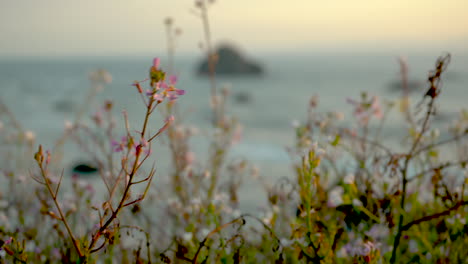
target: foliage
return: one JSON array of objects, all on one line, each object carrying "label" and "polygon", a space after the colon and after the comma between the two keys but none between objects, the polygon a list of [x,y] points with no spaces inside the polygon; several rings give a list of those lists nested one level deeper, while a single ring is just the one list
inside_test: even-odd
[{"label": "foliage", "polygon": [[[206,163],[196,157],[190,143],[195,130],[183,124],[177,100],[186,91],[176,88],[178,79],[160,69],[159,59],[154,60],[146,80],[132,83],[145,111],[142,126],[135,132],[124,112],[125,132],[116,131],[113,102],[105,101],[101,111],[91,117],[92,126],[82,120],[81,114],[65,128],[64,135],[51,150],[36,144],[33,132],[24,130],[4,103],[0,102],[2,155],[0,201],[0,263],[128,263],[435,263],[462,263],[468,261],[463,249],[468,246],[468,236],[466,186],[468,182],[468,112],[463,109],[448,131],[448,136],[442,139],[431,121],[436,114],[436,103],[441,90],[441,77],[450,60],[450,54],[440,57],[428,78],[429,88],[413,111],[405,94],[402,99],[402,113],[406,119],[407,134],[404,138],[406,149],[387,147],[381,135],[387,115],[396,103],[386,103],[383,107],[378,97],[363,93],[359,100],[347,99],[354,112],[356,122],[344,126],[339,113],[318,111],[318,97],[313,96],[308,107],[306,120],[295,127],[295,145],[288,149],[294,161],[292,175],[264,188],[269,210],[254,215],[242,213],[239,203],[239,189],[244,180],[254,180],[258,172],[249,161],[228,158],[229,149],[239,138],[240,124],[226,109],[227,91],[218,91],[215,76],[215,55],[211,49],[207,10],[208,4],[200,0],[196,6],[205,28],[206,52],[212,68],[210,101],[213,115]],[[64,185],[60,156],[63,141],[74,141],[96,162],[103,186],[94,186],[85,180],[73,176],[70,185]],[[170,181],[164,186],[152,184],[154,177],[164,177],[156,172],[157,159],[152,152],[152,144],[157,138],[165,142],[171,162],[168,174]],[[103,70],[91,74],[91,96],[112,78]],[[155,131],[150,125],[156,107],[168,117]],[[176,40],[172,32],[173,20],[165,20],[172,43]],[[174,49],[169,47],[169,54],[173,57]],[[402,63],[402,76],[407,67]]]}]

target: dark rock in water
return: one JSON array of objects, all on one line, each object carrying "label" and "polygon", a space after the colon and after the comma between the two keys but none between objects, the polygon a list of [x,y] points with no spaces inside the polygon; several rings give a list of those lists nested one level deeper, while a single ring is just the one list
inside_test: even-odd
[{"label": "dark rock in water", "polygon": [[246,92],[238,92],[233,95],[234,101],[239,104],[246,104],[250,102],[251,100],[251,96]]},{"label": "dark rock in water", "polygon": [[54,107],[55,110],[61,112],[68,113],[73,112],[74,105],[73,102],[65,100],[61,101],[59,101],[55,102]]},{"label": "dark rock in water", "polygon": [[98,172],[98,168],[97,168],[93,166],[88,164],[83,163],[75,166],[72,171],[75,173],[84,174],[90,174]]},{"label": "dark rock in water", "polygon": [[[221,45],[216,51],[217,56],[217,60],[215,63],[215,70],[216,74],[221,75],[259,75],[263,73],[263,69],[260,65],[245,58],[237,49],[230,45]],[[209,75],[208,59],[206,57],[199,66],[197,70],[198,74],[203,75]]]},{"label": "dark rock in water", "polygon": [[[424,86],[424,82],[419,81],[415,80],[409,80],[407,86],[409,92],[421,91]],[[390,91],[397,92],[403,92],[403,86],[401,80],[397,80],[390,83],[389,86],[388,85]]]},{"label": "dark rock in water", "polygon": [[454,120],[456,118],[456,114],[443,112],[435,112],[437,113],[433,116],[433,120],[436,122],[448,122],[446,121]]}]

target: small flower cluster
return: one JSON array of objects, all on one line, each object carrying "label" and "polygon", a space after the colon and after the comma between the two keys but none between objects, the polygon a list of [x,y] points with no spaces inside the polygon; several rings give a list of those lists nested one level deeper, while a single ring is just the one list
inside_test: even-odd
[{"label": "small flower cluster", "polygon": [[361,93],[361,101],[359,101],[349,98],[345,101],[354,106],[354,115],[357,119],[360,124],[364,125],[368,124],[371,118],[374,117],[380,120],[383,116],[383,113],[381,107],[379,98],[377,96],[373,96],[369,99],[367,93]]},{"label": "small flower cluster", "polygon": [[[156,57],[153,61],[153,65],[150,69],[150,83],[151,89],[147,90],[145,94],[155,100],[159,103],[161,103],[166,99],[173,101],[177,99],[180,96],[185,94],[184,90],[176,88],[177,80],[177,76],[173,75],[169,76],[169,82],[166,82],[166,73],[159,68],[160,64],[160,59]],[[141,86],[141,83],[148,80],[147,79],[143,81],[135,81],[131,86],[135,86],[140,94],[144,92]]]}]

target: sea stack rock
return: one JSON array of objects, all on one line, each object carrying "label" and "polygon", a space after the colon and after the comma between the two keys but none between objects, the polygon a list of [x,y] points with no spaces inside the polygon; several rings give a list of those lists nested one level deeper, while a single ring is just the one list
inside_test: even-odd
[{"label": "sea stack rock", "polygon": [[[224,44],[219,46],[216,50],[217,59],[215,62],[215,71],[217,75],[260,75],[264,72],[260,65],[245,58],[238,49],[231,45]],[[197,71],[199,75],[209,75],[208,58],[205,58],[200,64]]]},{"label": "sea stack rock", "polygon": [[93,174],[98,172],[98,168],[86,163],[80,163],[76,165],[75,165],[72,170],[73,173],[82,174]]}]

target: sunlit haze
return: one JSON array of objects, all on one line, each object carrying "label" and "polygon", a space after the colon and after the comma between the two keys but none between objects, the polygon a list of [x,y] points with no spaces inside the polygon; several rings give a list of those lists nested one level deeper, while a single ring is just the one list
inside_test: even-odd
[{"label": "sunlit haze", "polygon": [[[281,1],[277,0],[219,0],[209,9],[214,41],[219,42],[231,41],[250,51],[282,52],[297,51],[362,51],[385,50],[398,51],[402,49],[421,51],[430,50],[452,50],[463,51],[468,42],[468,17],[465,12],[468,8],[468,0],[397,0],[391,1],[369,0],[346,0],[324,1],[302,0]],[[194,0],[85,0],[75,1],[53,0],[0,0],[0,55],[6,56],[97,55],[139,55],[163,52],[165,48],[165,40],[163,20],[167,17],[172,17],[184,33],[178,40],[179,52],[188,53],[197,52],[202,36],[201,22],[193,13]]]}]

